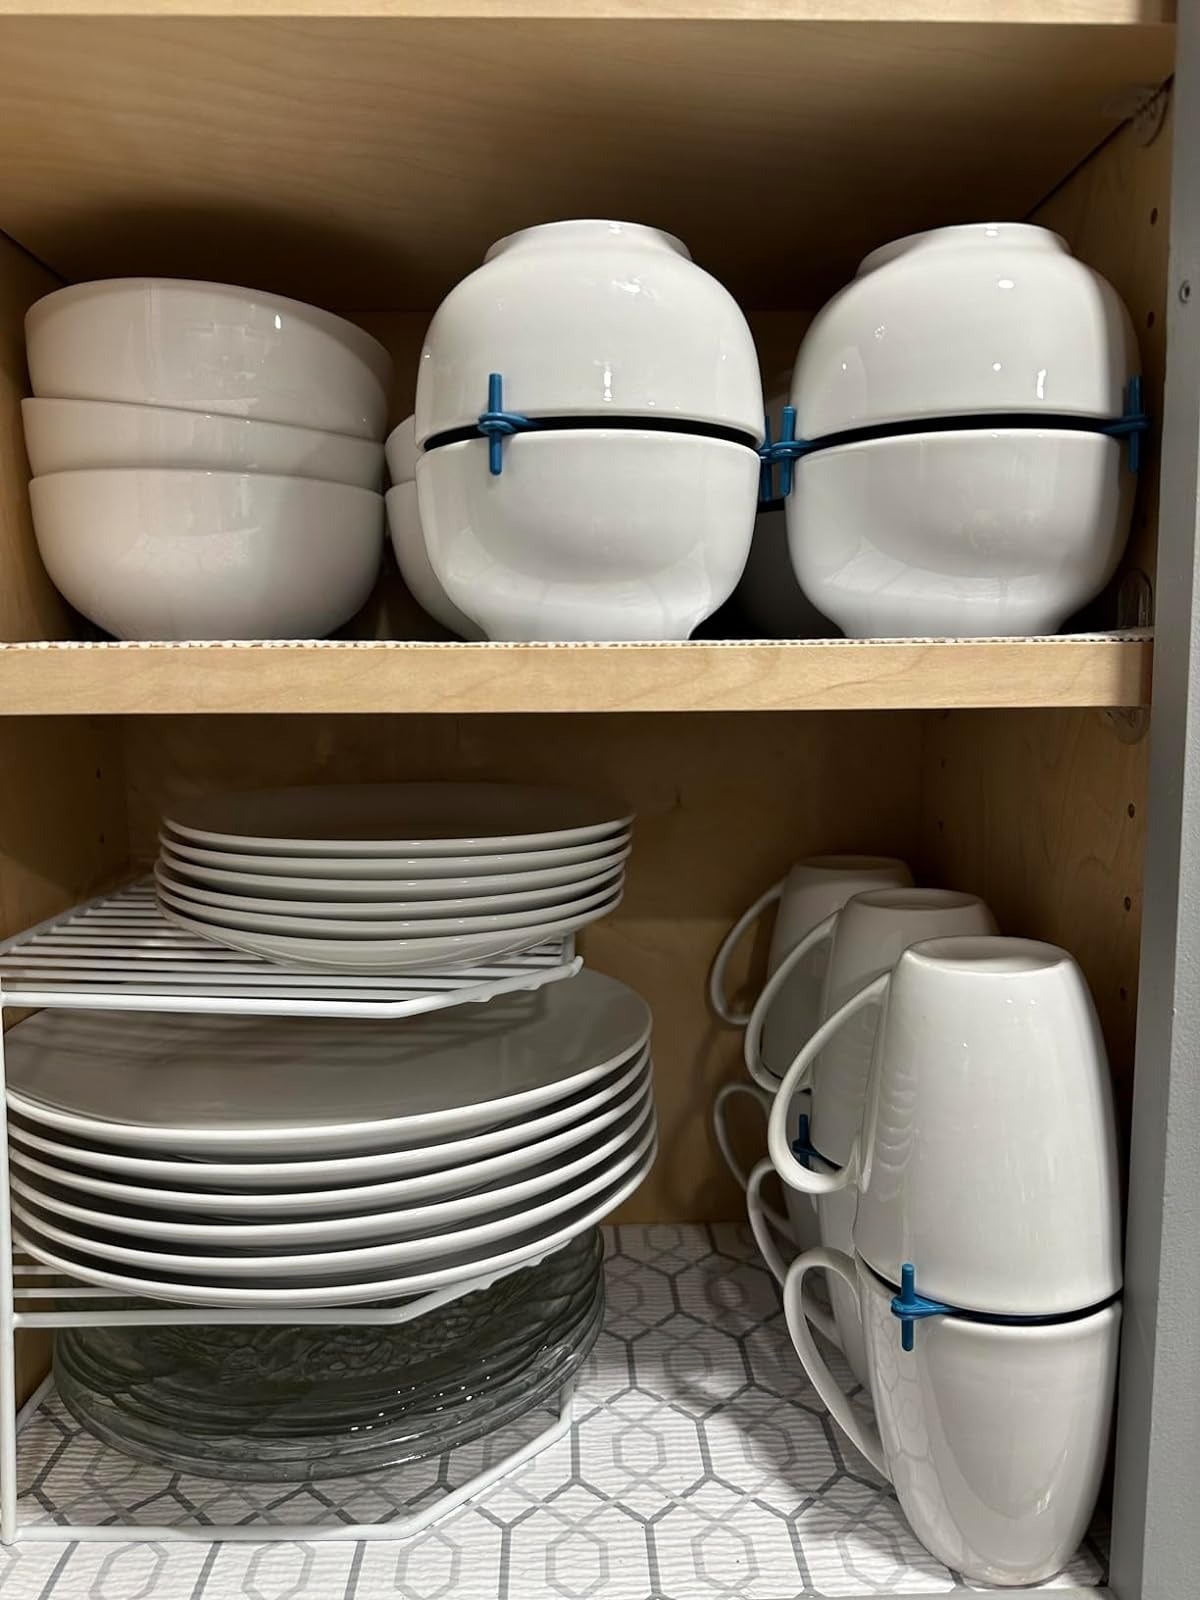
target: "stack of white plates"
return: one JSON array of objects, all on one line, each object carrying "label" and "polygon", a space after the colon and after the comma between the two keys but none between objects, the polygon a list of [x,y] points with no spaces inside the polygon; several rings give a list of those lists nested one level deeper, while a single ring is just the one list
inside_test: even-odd
[{"label": "stack of white plates", "polygon": [[540,990],[394,1022],[335,1023],[305,1019],[45,1011],[17,1025],[6,1041],[14,1231],[32,1256],[79,1278],[117,1291],[215,1306],[293,1307],[361,1303],[424,1293],[537,1261],[593,1225],[636,1188],[654,1160],[656,1134],[648,1047],[650,1020],[645,1002],[617,980],[588,972]]},{"label": "stack of white plates", "polygon": [[569,934],[612,911],[620,901],[633,819],[613,801],[561,790],[482,782],[297,788],[210,796],[176,807],[165,820],[155,880],[163,913],[191,932],[269,959],[340,971],[398,972],[466,965],[534,946],[547,938]]}]

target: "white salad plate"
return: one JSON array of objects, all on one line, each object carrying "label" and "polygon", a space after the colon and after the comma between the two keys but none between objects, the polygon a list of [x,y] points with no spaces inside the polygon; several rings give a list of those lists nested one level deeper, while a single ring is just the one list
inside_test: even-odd
[{"label": "white salad plate", "polygon": [[[262,1278],[261,1260],[278,1265],[281,1258],[218,1257],[214,1276],[205,1278],[202,1257],[158,1256],[168,1267],[155,1266],[152,1252],[141,1253],[149,1259],[122,1272],[113,1268],[114,1248],[101,1241],[81,1239],[35,1218],[22,1207],[14,1207],[19,1243],[35,1258],[73,1276],[104,1287],[168,1300],[231,1307],[294,1307],[361,1303],[423,1293],[475,1277],[489,1277],[540,1259],[604,1218],[638,1187],[653,1166],[657,1145],[651,1130],[634,1154],[596,1180],[541,1209],[542,1224],[530,1224],[526,1210],[502,1224],[450,1233],[422,1246],[429,1254],[408,1261],[402,1274],[395,1273],[403,1254],[390,1265],[377,1259],[374,1271],[363,1258],[398,1249],[336,1252],[290,1258],[295,1281],[271,1288],[239,1282],[241,1277]],[[314,1271],[313,1260],[326,1264]]]},{"label": "white salad plate", "polygon": [[466,856],[592,843],[626,830],[633,819],[618,802],[569,790],[496,783],[466,782],[316,786],[207,795],[178,805],[163,821],[168,833],[196,844],[263,856]]},{"label": "white salad plate", "polygon": [[[68,1163],[57,1171],[59,1181],[81,1186],[91,1170],[140,1183],[133,1195],[144,1195],[151,1184],[157,1205],[221,1212],[232,1203],[269,1214],[289,1214],[300,1202],[312,1213],[362,1207],[459,1192],[478,1177],[482,1183],[515,1169],[527,1156],[536,1158],[540,1142],[552,1137],[568,1140],[563,1149],[587,1135],[579,1128],[601,1114],[608,1114],[645,1075],[650,1055],[645,1046],[619,1063],[599,1083],[569,1093],[540,1113],[507,1119],[484,1131],[424,1144],[313,1159],[228,1160],[145,1156],[82,1141],[77,1135],[34,1130],[11,1118],[7,1127],[14,1147],[36,1151],[56,1163]],[[72,1166],[85,1168],[83,1175],[68,1169]]]},{"label": "white salad plate", "polygon": [[219,925],[159,901],[165,917],[191,934],[219,942],[224,946],[281,963],[327,971],[353,973],[398,973],[460,967],[528,949],[546,939],[568,935],[614,911],[621,898],[620,890],[589,910],[509,930],[422,938],[376,939],[287,935]]},{"label": "white salad plate", "polygon": [[[619,1072],[615,1089],[604,1099],[595,1095],[596,1108],[557,1132],[489,1156],[457,1162],[448,1168],[399,1178],[340,1187],[230,1193],[160,1186],[167,1182],[188,1183],[196,1164],[156,1162],[149,1165],[170,1169],[159,1181],[137,1184],[109,1179],[65,1165],[78,1155],[72,1148],[33,1136],[13,1124],[14,1141],[10,1149],[11,1170],[33,1187],[44,1190],[48,1182],[63,1197],[82,1205],[91,1197],[120,1207],[122,1216],[130,1206],[162,1213],[183,1212],[251,1222],[272,1218],[307,1221],[322,1217],[337,1217],[346,1228],[360,1214],[453,1200],[515,1181],[547,1163],[562,1163],[564,1171],[577,1148],[593,1140],[627,1116],[647,1095],[650,1076],[649,1052],[641,1052],[631,1068]],[[54,1162],[30,1154],[33,1148]]]},{"label": "white salad plate", "polygon": [[[246,871],[205,864],[199,851],[184,855],[179,846],[163,836],[160,840],[160,862],[171,869],[172,877],[221,891],[280,900],[369,903],[376,902],[445,902],[452,912],[456,906],[484,911],[504,907],[487,903],[503,898],[506,904],[516,896],[531,898],[542,891],[564,888],[614,871],[625,864],[632,851],[628,843],[584,861],[526,871],[462,873],[440,877],[385,877],[293,875],[255,870],[262,858],[249,858],[256,866]],[[302,864],[312,874],[315,864],[306,858]]]},{"label": "white salad plate", "polygon": [[382,934],[427,932],[434,934],[508,927],[510,918],[535,919],[571,913],[583,908],[579,902],[598,894],[602,897],[616,888],[620,868],[589,876],[569,885],[514,894],[428,901],[378,899],[368,902],[359,901],[274,899],[234,894],[191,883],[178,872],[161,862],[154,869],[155,882],[173,896],[212,909],[218,920],[224,910],[280,919],[289,931],[336,931],[338,922],[349,922],[362,931]]},{"label": "white salad plate", "polygon": [[32,1122],[154,1154],[299,1156],[362,1151],[451,1137],[525,1114],[596,1082],[646,1042],[651,1022],[646,1002],[619,981],[586,971],[535,992],[500,996],[485,1007],[469,1004],[399,1021],[357,1021],[352,1028],[337,1020],[150,1013],[41,1011],[13,1028],[5,1041],[9,1107]]},{"label": "white salad plate", "polygon": [[[51,1183],[33,1173],[12,1177],[13,1192],[69,1229],[79,1225],[137,1243],[141,1239],[159,1240],[169,1249],[211,1248],[250,1251],[257,1249],[352,1248],[366,1241],[438,1234],[488,1216],[509,1216],[512,1208],[610,1168],[649,1130],[654,1105],[647,1086],[643,1086],[635,1104],[624,1112],[617,1125],[592,1136],[568,1159],[558,1156],[544,1158],[519,1179],[486,1185],[450,1199],[351,1215],[258,1222],[237,1220],[237,1201],[227,1207],[227,1221],[192,1221],[160,1216],[143,1205],[135,1211],[124,1202],[105,1210],[83,1204],[50,1176]],[[536,1208],[529,1215],[536,1222]]]}]

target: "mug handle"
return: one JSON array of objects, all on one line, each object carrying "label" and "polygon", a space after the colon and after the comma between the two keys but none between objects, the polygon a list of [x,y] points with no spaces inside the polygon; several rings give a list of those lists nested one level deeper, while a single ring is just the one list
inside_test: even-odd
[{"label": "mug handle", "polygon": [[858,1299],[858,1285],[854,1261],[842,1251],[820,1246],[805,1253],[792,1264],[783,1285],[783,1307],[788,1328],[805,1371],[834,1420],[851,1442],[880,1474],[891,1482],[879,1429],[860,1415],[833,1376],[818,1350],[809,1328],[809,1297],[803,1292],[803,1279],[810,1270],[823,1269],[842,1278]]},{"label": "mug handle", "polygon": [[734,1026],[745,1027],[751,1014],[733,1010],[725,994],[725,977],[728,964],[734,950],[744,934],[759,918],[769,906],[781,900],[786,879],[781,878],[756,900],[732,927],[720,946],[709,975],[709,998],[713,1009],[722,1020]]},{"label": "mug handle", "polygon": [[[749,1178],[739,1165],[730,1140],[725,1118],[725,1106],[729,1099],[740,1094],[750,1097],[763,1110],[764,1118],[768,1117],[773,1103],[773,1096],[754,1084],[736,1082],[724,1085],[715,1097],[712,1116],[714,1132],[719,1149],[731,1173],[743,1191],[748,1191]],[[796,1243],[789,1218],[760,1200],[760,1207],[767,1222],[790,1243]]]},{"label": "mug handle", "polygon": [[839,1029],[858,1011],[881,1000],[886,992],[891,976],[890,970],[869,982],[820,1025],[801,1048],[781,1082],[768,1119],[768,1148],[771,1160],[782,1179],[792,1187],[813,1195],[829,1194],[840,1190],[857,1180],[860,1163],[860,1135],[856,1136],[845,1166],[825,1173],[803,1166],[794,1155],[788,1138],[787,1107],[792,1097],[804,1086],[815,1058]]},{"label": "mug handle", "polygon": [[771,1091],[778,1089],[780,1079],[767,1066],[761,1055],[761,1040],[766,1019],[775,997],[795,966],[818,945],[832,938],[838,915],[836,911],[811,929],[805,936],[785,957],[764,986],[749,1016],[744,1042],[744,1060],[750,1076],[754,1082]]},{"label": "mug handle", "polygon": [[[768,1157],[756,1164],[747,1186],[747,1211],[752,1231],[764,1260],[772,1274],[781,1285],[786,1282],[789,1269],[776,1245],[768,1224],[773,1213],[761,1199],[761,1186],[767,1175],[775,1171]],[[841,1338],[834,1318],[810,1293],[804,1296],[804,1313],[807,1319],[838,1348],[841,1349]]]}]

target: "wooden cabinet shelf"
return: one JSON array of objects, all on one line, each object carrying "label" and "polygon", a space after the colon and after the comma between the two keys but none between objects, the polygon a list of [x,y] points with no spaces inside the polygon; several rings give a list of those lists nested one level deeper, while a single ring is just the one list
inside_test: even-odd
[{"label": "wooden cabinet shelf", "polygon": [[4,715],[120,714],[648,712],[1144,706],[1149,703],[1152,643],[1146,634],[1012,640],[755,642],[600,645],[485,645],[373,642],[182,644],[19,644],[0,646],[0,708]]}]

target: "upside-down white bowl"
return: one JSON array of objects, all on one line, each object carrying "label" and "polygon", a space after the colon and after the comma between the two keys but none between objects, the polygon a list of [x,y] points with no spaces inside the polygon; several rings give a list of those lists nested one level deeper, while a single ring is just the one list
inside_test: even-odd
[{"label": "upside-down white bowl", "polygon": [[570,220],[525,229],[493,244],[482,266],[459,283],[442,302],[430,325],[421,357],[416,404],[416,441],[421,444],[443,432],[472,424],[487,407],[489,374],[503,376],[503,408],[534,417],[652,416],[664,422],[681,419],[728,426],[760,441],[763,433],[761,386],[755,345],[743,313],[725,287],[697,266],[680,240],[649,226],[602,220]]},{"label": "upside-down white bowl", "polygon": [[390,479],[393,486],[415,481],[418,452],[415,436],[415,417],[411,415],[390,432],[385,444],[386,459]]},{"label": "upside-down white bowl", "polygon": [[752,448],[710,437],[636,430],[582,429],[522,434],[505,441],[501,475],[489,475],[487,442],[480,438],[424,451],[417,469],[421,523],[434,572],[451,601],[478,623],[490,640],[682,640],[729,596],[743,570],[753,529],[760,459]]},{"label": "upside-down white bowl", "polygon": [[313,478],[378,490],[382,478],[383,449],[378,443],[345,434],[178,408],[81,400],[32,398],[21,401],[26,449],[34,477],[75,470],[148,467],[255,472]]},{"label": "upside-down white bowl", "polygon": [[326,311],[280,296],[232,286],[178,279],[126,278],[79,284],[52,293],[30,307],[25,320],[28,363],[34,392],[38,397],[119,401],[236,415],[382,440],[393,364],[385,349],[357,326]]},{"label": "upside-down white bowl", "polygon": [[320,638],[346,621],[364,603],[374,583],[382,552],[383,499],[380,494],[354,486],[301,478],[236,473],[114,469],[53,474],[31,481],[31,501],[38,546],[51,579],[74,607],[118,639]]},{"label": "upside-down white bowl", "polygon": [[797,463],[795,486],[787,504],[789,548],[799,582],[811,601],[851,637],[984,636],[1054,634],[1071,614],[1099,593],[1116,569],[1128,535],[1135,480],[1121,442],[1095,433],[1046,429],[978,429],[894,436],[815,452]]},{"label": "upside-down white bowl", "polygon": [[1141,370],[1130,315],[1109,282],[1072,255],[1064,239],[1046,229],[1019,223],[978,223],[932,230],[887,244],[864,258],[854,279],[819,312],[801,342],[790,389],[800,437],[814,439],[857,427],[973,413],[1120,416],[1127,382]]},{"label": "upside-down white bowl", "polygon": [[449,600],[431,565],[420,520],[416,481],[396,483],[386,494],[387,520],[392,546],[402,579],[415,600],[426,613],[450,632],[466,640],[479,641],[483,636],[479,627]]}]

